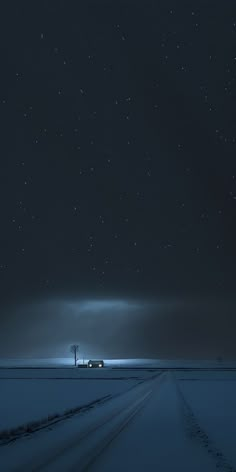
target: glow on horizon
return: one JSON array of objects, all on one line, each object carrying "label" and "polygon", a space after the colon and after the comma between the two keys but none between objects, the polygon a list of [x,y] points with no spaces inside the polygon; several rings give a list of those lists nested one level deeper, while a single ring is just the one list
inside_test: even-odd
[{"label": "glow on horizon", "polygon": [[122,300],[107,300],[88,300],[75,302],[68,304],[72,307],[77,309],[79,313],[81,312],[100,313],[106,311],[112,310],[122,312],[126,312],[131,310],[138,309],[142,306],[140,303],[130,301]]}]

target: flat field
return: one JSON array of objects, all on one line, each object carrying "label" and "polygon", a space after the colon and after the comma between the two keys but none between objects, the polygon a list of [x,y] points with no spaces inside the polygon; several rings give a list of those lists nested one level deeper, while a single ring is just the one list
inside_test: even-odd
[{"label": "flat field", "polygon": [[[68,470],[99,472],[115,472],[135,470],[139,472],[144,470],[164,472],[236,472],[236,369],[216,366],[179,367],[169,365],[162,368],[77,369],[73,368],[37,369],[0,369],[0,469],[6,472],[35,470],[57,472]],[[3,430],[9,430],[8,435],[4,436]]]}]

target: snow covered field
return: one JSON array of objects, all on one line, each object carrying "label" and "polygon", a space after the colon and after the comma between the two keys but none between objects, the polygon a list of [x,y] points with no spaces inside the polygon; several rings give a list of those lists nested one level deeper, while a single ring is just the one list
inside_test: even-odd
[{"label": "snow covered field", "polygon": [[128,389],[142,379],[148,377],[149,373],[144,371],[140,372],[121,372],[120,370],[102,369],[59,369],[0,369],[0,431],[11,428],[15,428],[23,424],[43,419],[50,415],[63,413],[66,410],[84,405],[108,395],[118,394]]},{"label": "snow covered field", "polygon": [[[153,367],[157,368],[159,367],[164,368],[177,367],[212,368],[220,367],[236,368],[236,361],[224,360],[220,361],[212,360],[192,360],[180,359],[176,360],[166,359],[142,359],[137,358],[133,359],[104,359],[106,367]],[[64,367],[73,369],[73,360],[71,357],[67,358],[20,358],[16,359],[12,358],[0,358],[0,368],[22,368],[27,367],[36,368]],[[87,363],[89,359],[84,359],[84,363]],[[83,363],[82,359],[78,362]]]},{"label": "snow covered field", "polygon": [[[195,418],[189,418],[189,427],[196,439],[201,439],[201,435],[198,426],[206,433],[207,448],[213,451],[216,447],[229,461],[234,466],[233,470],[236,471],[236,372],[212,371],[214,372],[204,372],[192,374],[183,372],[175,375],[178,380],[178,384],[186,402]],[[195,423],[194,419],[197,421],[197,426]]]},{"label": "snow covered field", "polygon": [[[15,418],[22,419],[39,417],[55,410],[60,411],[74,405],[87,402],[107,394],[115,395],[110,399],[85,412],[78,413],[51,426],[27,435],[9,444],[0,446],[0,470],[7,472],[26,472],[34,470],[48,472],[72,471],[111,472],[141,471],[178,472],[236,472],[236,370],[210,369],[208,364],[205,370],[165,370],[93,369],[0,369],[1,407],[0,412],[1,424],[9,422],[8,415],[14,425]],[[25,379],[26,373],[32,377]],[[9,374],[16,377],[8,379]],[[5,382],[5,390],[1,389]],[[8,413],[4,414],[4,407]]]}]

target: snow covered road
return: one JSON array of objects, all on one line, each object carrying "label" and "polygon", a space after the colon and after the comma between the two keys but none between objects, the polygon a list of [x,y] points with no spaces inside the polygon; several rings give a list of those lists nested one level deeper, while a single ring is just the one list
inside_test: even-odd
[{"label": "snow covered road", "polygon": [[[127,472],[132,470],[136,471],[181,472],[212,472],[217,470],[215,461],[209,455],[206,450],[188,436],[182,416],[180,401],[171,375],[166,374],[161,385],[158,379],[153,385],[152,393],[148,399],[145,406],[131,423],[104,452],[89,469],[81,469],[93,472],[108,472],[112,471],[116,472],[120,471]],[[70,470],[76,471],[76,468]]]},{"label": "snow covered road", "polygon": [[[0,469],[4,472],[106,472],[147,471],[170,472],[236,472],[236,454],[229,454],[229,450],[221,448],[221,443],[213,432],[206,420],[206,406],[210,401],[205,388],[201,403],[197,402],[198,394],[194,396],[196,380],[200,382],[199,389],[202,390],[202,379],[190,378],[188,388],[185,381],[194,374],[185,373],[185,380],[167,371],[163,373],[151,374],[148,380],[142,381],[132,388],[82,414],[76,415],[48,429],[0,448]],[[229,427],[229,421],[225,426],[225,436]],[[222,386],[224,382],[224,376],[218,382]],[[231,381],[232,386],[236,382]]]}]

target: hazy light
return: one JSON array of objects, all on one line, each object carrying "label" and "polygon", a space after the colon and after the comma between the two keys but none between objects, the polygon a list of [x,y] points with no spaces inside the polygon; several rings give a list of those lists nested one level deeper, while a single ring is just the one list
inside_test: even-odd
[{"label": "hazy light", "polygon": [[129,310],[137,309],[140,308],[140,304],[135,303],[131,301],[119,300],[87,300],[85,301],[80,301],[76,303],[72,303],[72,304],[74,309],[78,310],[78,313],[84,312],[97,313],[105,312],[110,311],[115,311],[126,312]]}]

